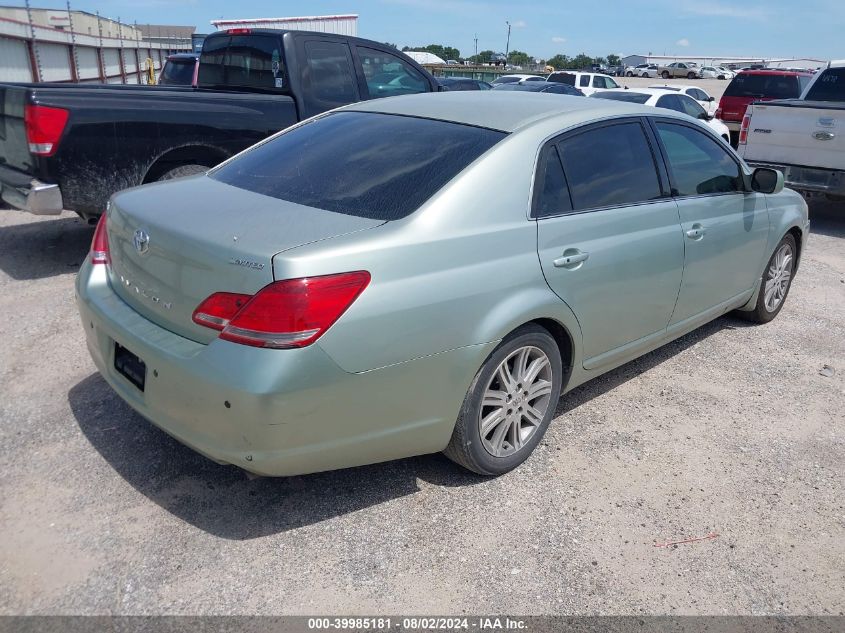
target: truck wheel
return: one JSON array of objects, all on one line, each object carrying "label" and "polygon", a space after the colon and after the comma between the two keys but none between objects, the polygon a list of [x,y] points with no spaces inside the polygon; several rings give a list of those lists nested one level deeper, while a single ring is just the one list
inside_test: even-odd
[{"label": "truck wheel", "polygon": [[670,75],[668,71],[663,71],[662,74],[662,78],[665,79],[669,79],[670,77]]},{"label": "truck wheel", "polygon": [[185,165],[181,165],[170,170],[161,175],[158,179],[158,181],[164,181],[204,173],[208,171],[209,167],[196,164],[187,164]]},{"label": "truck wheel", "polygon": [[687,76],[688,79],[692,79],[696,78],[696,74],[693,72],[689,72]]},{"label": "truck wheel", "polygon": [[626,74],[627,77],[634,77],[633,72],[629,71]]}]

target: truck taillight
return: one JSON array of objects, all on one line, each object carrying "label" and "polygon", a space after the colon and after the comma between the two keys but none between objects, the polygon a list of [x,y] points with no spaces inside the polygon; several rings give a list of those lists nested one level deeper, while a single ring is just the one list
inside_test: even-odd
[{"label": "truck taillight", "polygon": [[59,142],[67,122],[69,114],[68,110],[46,106],[27,104],[24,111],[24,121],[29,150],[32,154],[40,156],[51,156],[57,151]]},{"label": "truck taillight", "polygon": [[745,114],[742,120],[740,129],[739,134],[738,144],[747,144],[748,131],[750,126],[750,120],[751,116],[749,114]]},{"label": "truck taillight", "polygon": [[721,120],[723,111],[721,106],[720,106],[715,110],[714,117],[715,118]]},{"label": "truck taillight", "polygon": [[245,35],[251,33],[251,28],[232,28],[225,31],[230,35]]},{"label": "truck taillight", "polygon": [[109,246],[106,225],[106,220],[107,216],[105,211],[100,217],[95,230],[90,249],[91,264],[110,264]]},{"label": "truck taillight", "polygon": [[221,331],[220,339],[249,346],[280,349],[305,347],[316,341],[346,311],[369,284],[370,274],[364,270],[345,273],[272,282],[253,296],[230,293],[216,293],[205,299],[195,311],[193,317],[195,323]]}]

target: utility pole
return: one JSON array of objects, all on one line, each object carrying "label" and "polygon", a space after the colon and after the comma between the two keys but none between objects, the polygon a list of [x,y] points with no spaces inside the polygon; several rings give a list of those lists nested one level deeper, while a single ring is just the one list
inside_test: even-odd
[{"label": "utility pole", "polygon": [[508,62],[509,48],[509,41],[511,30],[511,25],[509,21],[506,21],[507,27],[508,27],[507,36],[506,48],[505,57],[505,65],[506,67]]},{"label": "utility pole", "polygon": [[475,55],[477,59],[478,53],[478,41],[477,32],[474,37],[475,49]]}]

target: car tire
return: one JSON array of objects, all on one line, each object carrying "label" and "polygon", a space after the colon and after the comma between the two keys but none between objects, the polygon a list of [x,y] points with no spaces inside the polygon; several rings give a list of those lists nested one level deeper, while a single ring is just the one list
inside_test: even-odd
[{"label": "car tire", "polygon": [[529,324],[519,328],[507,336],[486,359],[473,380],[464,400],[450,441],[444,452],[449,459],[471,471],[486,476],[497,476],[510,471],[524,462],[541,440],[554,414],[561,392],[563,376],[562,362],[559,349],[554,339],[547,330],[537,325]]},{"label": "car tire", "polygon": [[669,79],[670,77],[670,75],[668,71],[663,71],[661,76],[662,76],[663,79]]},{"label": "car tire", "polygon": [[188,164],[184,165],[181,165],[163,173],[158,179],[158,181],[163,181],[205,173],[210,169],[209,167],[196,164]]},{"label": "car tire", "polygon": [[627,77],[632,77],[634,76],[633,72],[629,71],[626,74]]},{"label": "car tire", "polygon": [[770,322],[778,315],[786,300],[794,275],[797,262],[797,247],[795,239],[792,234],[786,234],[776,247],[766,266],[762,277],[760,289],[755,307],[752,311],[742,311],[737,314],[749,321],[762,324]]},{"label": "car tire", "polygon": [[690,72],[687,74],[687,78],[690,79],[694,79],[696,78],[696,74],[694,72]]}]

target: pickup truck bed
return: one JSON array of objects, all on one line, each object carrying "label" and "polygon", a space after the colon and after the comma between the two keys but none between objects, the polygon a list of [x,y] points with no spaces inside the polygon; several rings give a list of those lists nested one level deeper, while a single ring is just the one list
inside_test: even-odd
[{"label": "pickup truck bed", "polygon": [[200,57],[197,86],[133,86],[54,84],[0,84],[0,197],[12,206],[40,214],[53,214],[69,208],[91,222],[98,218],[112,194],[129,187],[206,170],[263,139],[302,120],[338,106],[365,99],[439,90],[435,79],[411,59],[387,45],[348,36],[300,31],[237,29],[208,35]]},{"label": "pickup truck bed", "polygon": [[[826,99],[837,95],[826,84],[836,85],[840,79],[845,82],[845,67],[832,67],[821,72],[808,87],[802,98],[751,103],[747,109],[740,133],[739,153],[752,165],[773,167],[783,172],[786,185],[799,191],[821,193],[834,197],[845,197],[845,107],[845,101],[814,99],[814,93]],[[814,87],[821,82],[815,93]]]}]

